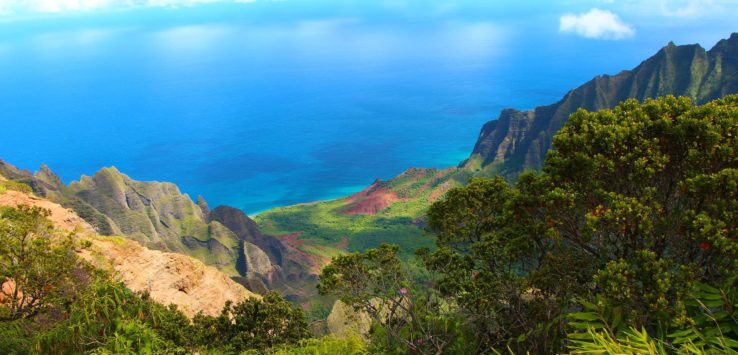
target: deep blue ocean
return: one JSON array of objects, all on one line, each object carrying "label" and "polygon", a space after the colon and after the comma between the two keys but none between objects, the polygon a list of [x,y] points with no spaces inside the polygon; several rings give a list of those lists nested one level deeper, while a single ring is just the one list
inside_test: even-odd
[{"label": "deep blue ocean", "polygon": [[645,17],[623,17],[638,26],[635,37],[619,41],[595,40],[558,32],[558,20],[564,9],[556,6],[489,2],[467,2],[454,8],[431,7],[428,2],[409,2],[401,6],[377,5],[396,2],[319,2],[259,1],[249,4],[214,4],[180,8],[152,8],[0,20],[0,158],[20,167],[35,170],[44,162],[67,183],[106,166],[115,166],[136,180],[172,181],[191,196],[203,195],[211,205],[228,204],[253,213],[277,206],[333,198],[357,191],[377,178],[389,179],[410,167],[449,167],[468,157],[483,122],[494,119],[504,107],[525,108],[556,102],[569,90],[597,75],[634,67],[672,39],[678,44],[699,43],[708,48],[731,33],[730,21],[702,24],[692,21],[663,22]]}]

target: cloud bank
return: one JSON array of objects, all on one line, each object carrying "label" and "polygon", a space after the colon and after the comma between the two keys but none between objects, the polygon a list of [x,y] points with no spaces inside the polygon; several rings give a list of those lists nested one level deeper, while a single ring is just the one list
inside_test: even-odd
[{"label": "cloud bank", "polygon": [[580,14],[566,14],[560,17],[559,31],[566,33],[574,33],[586,38],[599,39],[611,39],[618,40],[632,37],[635,33],[633,26],[622,21],[617,14],[609,11],[593,8],[588,12]]},{"label": "cloud bank", "polygon": [[91,11],[112,8],[141,7],[167,7],[190,6],[206,3],[226,2],[245,3],[249,3],[257,0],[0,0],[0,15],[7,15],[19,13],[49,13],[78,12]]}]

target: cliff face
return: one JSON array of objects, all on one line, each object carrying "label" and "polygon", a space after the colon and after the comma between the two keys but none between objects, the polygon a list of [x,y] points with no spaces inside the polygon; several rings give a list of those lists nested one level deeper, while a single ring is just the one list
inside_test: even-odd
[{"label": "cliff face", "polygon": [[738,91],[738,33],[734,33],[730,38],[717,43],[711,50],[707,51],[698,45],[677,46],[671,43],[635,68],[613,76],[602,75],[569,92],[557,103],[527,111],[509,109],[503,110],[499,118],[484,125],[471,156],[463,165],[472,169],[489,168],[506,175],[515,176],[525,168],[539,169],[551,144],[553,135],[562,128],[569,115],[580,108],[592,111],[609,108],[628,98],[644,99],[667,95],[688,96],[699,104]]},{"label": "cliff face", "polygon": [[120,237],[94,237],[90,248],[82,252],[81,256],[99,268],[108,269],[129,288],[136,291],[147,291],[155,301],[165,304],[172,303],[190,317],[201,311],[207,315],[218,315],[227,300],[237,302],[249,297],[259,297],[215,268],[182,254],[149,249],[142,246],[137,242]]},{"label": "cliff face", "polygon": [[241,210],[226,206],[219,206],[211,211],[209,215],[211,221],[221,223],[235,233],[243,245],[243,257],[239,263],[239,267],[243,276],[237,280],[251,289],[257,290],[262,289],[277,289],[288,296],[292,295],[296,292],[290,286],[294,286],[302,282],[314,279],[315,275],[310,269],[308,265],[302,261],[303,256],[296,253],[294,249],[286,246],[280,238],[262,234],[256,222],[251,219]]}]

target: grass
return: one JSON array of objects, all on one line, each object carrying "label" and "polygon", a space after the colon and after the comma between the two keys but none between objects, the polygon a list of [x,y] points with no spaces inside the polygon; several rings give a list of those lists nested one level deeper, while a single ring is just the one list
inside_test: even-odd
[{"label": "grass", "polygon": [[9,190],[17,191],[29,194],[33,192],[30,186],[23,183],[10,180],[0,180],[0,193],[4,193]]},{"label": "grass", "polygon": [[[361,338],[355,336],[344,339],[329,336],[316,339],[305,339],[295,346],[286,346],[272,350],[270,353],[280,355],[295,355],[332,354],[340,354],[344,355],[359,354],[368,354],[367,345]],[[245,354],[257,354],[257,352],[248,352]]]}]

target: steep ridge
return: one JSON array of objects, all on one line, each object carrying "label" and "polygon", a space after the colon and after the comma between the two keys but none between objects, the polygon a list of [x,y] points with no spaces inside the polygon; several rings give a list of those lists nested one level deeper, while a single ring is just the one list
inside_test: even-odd
[{"label": "steep ridge", "polygon": [[238,264],[243,267],[241,274],[244,276],[236,279],[251,289],[277,289],[289,298],[296,299],[306,294],[304,290],[301,290],[303,282],[312,282],[316,280],[316,272],[311,272],[309,266],[311,262],[305,262],[305,255],[297,250],[290,247],[277,237],[262,234],[257,224],[252,220],[241,210],[227,206],[219,206],[211,211],[209,215],[210,220],[221,223],[235,233],[242,242],[244,262]]},{"label": "steep ridge", "polygon": [[487,123],[483,127],[470,158],[461,165],[473,169],[489,169],[513,177],[526,168],[536,169],[540,167],[551,144],[552,137],[564,124],[570,114],[580,108],[592,111],[613,107],[625,99],[634,98],[641,100],[665,95],[688,96],[698,103],[703,103],[730,93],[738,93],[738,33],[734,33],[727,39],[722,40],[708,51],[697,45],[677,46],[671,43],[633,69],[624,71],[614,76],[602,75],[569,92],[557,103],[527,111],[504,109],[498,119]]},{"label": "steep ridge", "polygon": [[260,297],[236,282],[215,268],[182,254],[154,250],[143,247],[138,242],[120,237],[94,237],[92,241],[92,247],[82,251],[81,256],[98,267],[111,270],[129,288],[136,291],[147,291],[155,301],[165,304],[173,303],[186,314],[191,317],[200,311],[208,315],[218,315],[227,300],[237,302],[249,297]]},{"label": "steep ridge", "polygon": [[[199,312],[210,315],[218,314],[227,300],[237,302],[249,297],[259,297],[214,268],[206,266],[201,262],[184,255],[153,250],[144,247],[134,241],[119,237],[104,237],[96,234],[93,227],[86,222],[73,211],[58,204],[22,191],[8,190],[0,193],[0,206],[15,207],[19,205],[39,206],[52,212],[49,218],[56,227],[62,231],[73,232],[79,237],[90,242],[90,247],[78,251],[79,255],[96,267],[108,270],[119,280],[132,290],[148,292],[154,300],[164,304],[174,304],[186,314],[192,316]],[[6,179],[0,174],[0,181]]]}]

